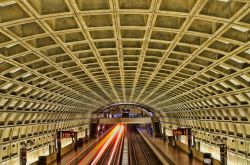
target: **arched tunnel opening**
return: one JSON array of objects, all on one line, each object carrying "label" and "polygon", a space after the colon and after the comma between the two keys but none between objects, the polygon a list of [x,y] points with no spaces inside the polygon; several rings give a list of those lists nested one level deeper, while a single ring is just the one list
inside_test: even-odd
[{"label": "arched tunnel opening", "polygon": [[90,128],[90,137],[93,138],[97,137],[99,135],[103,134],[104,131],[112,126],[112,124],[118,123],[122,123],[128,125],[134,125],[143,124],[144,127],[147,128],[148,132],[149,133],[155,137],[160,137],[162,133],[161,131],[160,122],[159,118],[156,113],[155,110],[148,106],[140,104],[132,103],[119,103],[115,104],[111,104],[97,110],[92,114],[92,120]]}]

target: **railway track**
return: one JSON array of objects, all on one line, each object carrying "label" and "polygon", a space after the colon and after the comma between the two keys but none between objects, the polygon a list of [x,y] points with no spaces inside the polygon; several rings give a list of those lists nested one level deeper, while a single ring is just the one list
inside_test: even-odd
[{"label": "railway track", "polygon": [[161,162],[150,148],[135,128],[131,127],[130,126],[128,135],[129,145],[129,159],[130,165],[159,165],[163,164]]},{"label": "railway track", "polygon": [[124,139],[124,131],[120,132],[119,133],[112,141],[109,146],[106,150],[102,156],[96,164],[97,165],[120,165],[121,163],[122,152]]},{"label": "railway track", "polygon": [[120,163],[121,156],[123,143],[124,133],[124,125],[120,124],[117,124],[116,126],[112,128],[112,130],[107,133],[95,146],[92,146],[91,150],[83,156],[79,155],[84,158],[80,158],[78,154],[67,164],[69,165],[73,164],[84,165],[119,165]]},{"label": "railway track", "polygon": [[98,161],[97,165],[117,165],[121,164],[121,157],[123,145],[124,136],[122,136],[120,140],[119,140],[116,145],[116,139],[114,139],[106,151],[103,155],[101,159]]}]

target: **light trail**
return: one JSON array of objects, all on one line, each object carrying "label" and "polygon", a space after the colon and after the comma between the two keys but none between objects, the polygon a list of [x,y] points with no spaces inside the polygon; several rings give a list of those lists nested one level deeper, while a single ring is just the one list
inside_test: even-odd
[{"label": "light trail", "polygon": [[98,164],[97,163],[98,161],[108,147],[114,138],[117,134],[117,130],[116,132],[114,132],[104,144],[101,148],[97,155],[95,157],[91,164],[92,165]]},{"label": "light trail", "polygon": [[124,125],[121,125],[121,127],[119,131],[119,133],[116,139],[116,141],[113,148],[111,155],[108,162],[108,165],[110,165],[112,160],[113,160],[114,155],[119,142],[121,138],[124,131]]},{"label": "light trail", "polygon": [[106,136],[106,137],[99,142],[84,158],[77,164],[80,165],[87,165],[91,163],[91,165],[92,165],[96,164],[109,145],[116,136],[118,136],[119,130],[124,127],[123,125],[119,124],[117,124]]}]

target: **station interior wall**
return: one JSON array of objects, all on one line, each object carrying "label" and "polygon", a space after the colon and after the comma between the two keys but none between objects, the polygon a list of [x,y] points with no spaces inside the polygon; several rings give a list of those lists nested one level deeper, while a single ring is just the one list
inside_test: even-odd
[{"label": "station interior wall", "polygon": [[[209,132],[205,130],[197,129],[199,128],[194,125],[189,124],[187,123],[183,125],[181,124],[176,124],[181,122],[177,121],[173,122],[172,119],[165,118],[161,118],[161,120],[162,132],[164,128],[166,136],[173,136],[172,131],[172,130],[182,126],[191,127],[195,133],[195,137],[196,141],[200,141],[200,149],[199,151],[203,153],[211,153],[213,158],[217,160],[220,160],[220,155],[219,148],[216,144],[214,137],[226,138],[225,143],[227,144],[228,150],[228,154],[227,159],[228,165],[250,165],[250,153],[250,143],[249,139],[245,139],[235,136],[228,136],[225,134],[220,134],[217,132]],[[182,136],[179,138],[180,142],[186,145],[187,145],[187,136]],[[216,124],[214,121],[214,128]],[[237,126],[236,128],[236,133],[237,131]],[[241,130],[238,131],[241,132]]]}]

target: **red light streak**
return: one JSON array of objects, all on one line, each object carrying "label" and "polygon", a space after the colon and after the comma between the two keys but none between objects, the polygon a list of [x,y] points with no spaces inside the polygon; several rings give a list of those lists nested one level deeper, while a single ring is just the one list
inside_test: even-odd
[{"label": "red light streak", "polygon": [[122,136],[124,129],[124,125],[121,125],[121,126],[118,136],[117,136],[115,144],[110,157],[108,163],[108,165],[112,163],[111,162],[113,159],[116,149],[118,145],[118,143],[120,140]]},{"label": "red light streak", "polygon": [[[102,155],[108,147],[109,145],[117,134],[117,131],[113,133],[101,148],[100,150],[92,162],[91,165],[95,165],[98,161]],[[120,130],[120,125],[119,128]]]},{"label": "red light streak", "polygon": [[119,124],[117,124],[106,136],[106,137],[99,142],[84,158],[77,164],[80,165],[86,165],[91,163],[91,165],[92,165],[96,164],[109,145],[116,136],[119,136],[117,135],[120,131],[120,129],[124,129],[124,126]]}]

